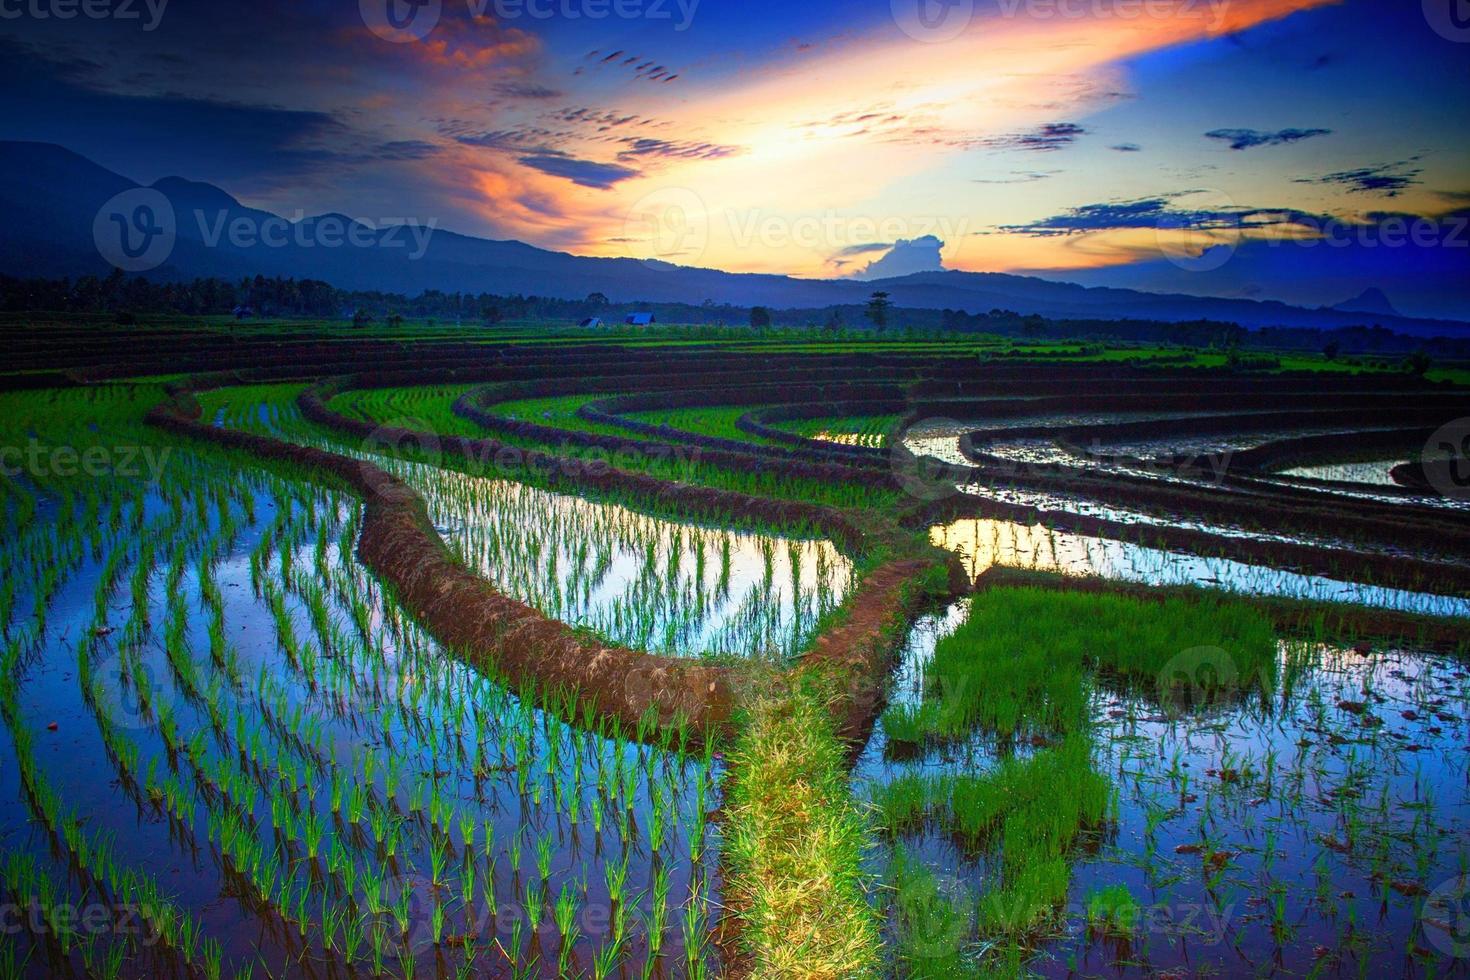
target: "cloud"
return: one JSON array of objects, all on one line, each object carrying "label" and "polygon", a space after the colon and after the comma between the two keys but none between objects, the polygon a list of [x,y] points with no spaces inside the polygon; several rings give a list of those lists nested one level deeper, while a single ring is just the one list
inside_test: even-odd
[{"label": "cloud", "polygon": [[418,140],[397,140],[384,143],[378,147],[375,155],[375,159],[398,161],[428,159],[438,153],[438,147],[426,141]]},{"label": "cloud", "polygon": [[1191,195],[1187,192],[1131,201],[1087,204],[1028,224],[999,226],[1001,232],[1038,237],[1048,237],[1108,231],[1143,229],[1161,229],[1238,230],[1326,221],[1321,217],[1290,209],[1234,208],[1183,208],[1174,206],[1173,200]]},{"label": "cloud", "polygon": [[705,142],[675,141],[644,137],[625,137],[620,140],[627,147],[619,152],[618,159],[624,161],[641,157],[712,160],[733,156],[741,152],[740,147]]},{"label": "cloud", "polygon": [[1420,158],[1414,157],[1409,160],[1369,167],[1337,172],[1310,178],[1297,178],[1294,182],[1306,184],[1333,184],[1347,187],[1349,193],[1380,193],[1388,197],[1397,197],[1408,187],[1421,183],[1422,168],[1410,166]]},{"label": "cloud", "polygon": [[882,242],[870,242],[848,246],[839,251],[838,257],[847,258],[889,251],[894,247],[894,243]]},{"label": "cloud", "polygon": [[1014,171],[1010,176],[999,178],[976,178],[973,183],[1001,185],[1027,183],[1045,180],[1062,172],[1052,169],[1051,171]]},{"label": "cloud", "polygon": [[973,145],[996,150],[1018,150],[1048,152],[1058,150],[1072,144],[1081,136],[1086,134],[1087,130],[1078,124],[1067,122],[1047,123],[1034,131],[1009,134],[975,140]]},{"label": "cloud", "polygon": [[552,176],[564,178],[579,186],[607,190],[624,180],[642,175],[640,171],[619,165],[577,159],[563,154],[545,154],[519,157],[518,163]]},{"label": "cloud", "polygon": [[[944,271],[941,251],[945,243],[935,236],[929,235],[911,240],[897,240],[883,256],[870,263],[862,270],[853,274],[851,278],[862,280],[869,280],[905,276],[923,272]],[[882,243],[870,243],[846,248],[840,254],[848,257],[870,253],[886,248]],[[839,268],[845,263],[837,262]]]},{"label": "cloud", "polygon": [[494,85],[493,90],[499,95],[509,99],[528,100],[547,100],[559,98],[564,94],[557,89],[537,83],[524,81],[504,81]]},{"label": "cloud", "polygon": [[1110,149],[1118,152],[1131,153],[1141,152],[1142,147],[1137,144],[1131,143],[1122,143],[1111,146]]},{"label": "cloud", "polygon": [[1248,129],[1218,129],[1205,133],[1206,138],[1229,142],[1231,150],[1243,150],[1258,147],[1284,145],[1319,136],[1329,135],[1334,131],[1322,128],[1296,129],[1292,128],[1271,132]]},{"label": "cloud", "polygon": [[574,74],[582,74],[587,68],[598,69],[614,69],[628,71],[636,78],[649,81],[664,83],[672,82],[679,78],[680,74],[653,59],[619,49],[606,53],[601,50],[594,50],[584,57],[584,67],[578,68]]},{"label": "cloud", "polygon": [[295,182],[331,164],[377,159],[382,144],[350,129],[337,115],[327,112],[169,94],[123,94],[104,89],[87,62],[49,53],[24,42],[0,37],[0,86],[6,93],[4,137],[61,143],[137,180],[184,172],[198,180],[242,182],[247,189]]}]

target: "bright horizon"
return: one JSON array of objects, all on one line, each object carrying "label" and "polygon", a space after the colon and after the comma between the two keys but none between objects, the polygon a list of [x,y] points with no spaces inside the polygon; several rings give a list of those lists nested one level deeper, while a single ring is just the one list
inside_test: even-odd
[{"label": "bright horizon", "polygon": [[[450,230],[591,256],[649,258],[732,271],[826,278],[943,269],[1029,273],[1095,284],[1326,304],[1381,285],[1411,314],[1453,314],[1461,296],[1424,272],[1415,255],[1376,248],[1384,217],[1437,220],[1461,212],[1470,198],[1470,140],[1453,98],[1468,48],[1414,5],[1375,0],[936,0],[783,6],[666,0],[390,3],[404,31],[387,24],[388,0],[255,5],[255,17],[234,8],[141,7],[141,21],[7,17],[0,25],[16,107],[0,136],[56,142],[146,184],[169,174],[217,184],[247,204],[283,214],[339,212],[370,220],[406,218]],[[1220,268],[1214,261],[1262,240],[1315,241],[1327,233],[1354,241],[1334,265],[1290,248]],[[258,57],[226,56],[244,46]]]}]

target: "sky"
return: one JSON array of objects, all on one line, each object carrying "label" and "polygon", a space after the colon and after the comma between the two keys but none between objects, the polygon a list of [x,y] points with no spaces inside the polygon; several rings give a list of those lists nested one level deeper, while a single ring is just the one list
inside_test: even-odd
[{"label": "sky", "polygon": [[[215,183],[246,203],[288,216],[338,212],[378,222],[431,220],[440,228],[589,255],[653,258],[689,265],[814,277],[869,276],[933,269],[1033,273],[1088,282],[1327,304],[1382,285],[1403,312],[1470,318],[1464,292],[1432,278],[1464,272],[1456,247],[1456,215],[1470,206],[1470,132],[1464,97],[1470,77],[1470,0],[538,0],[264,0],[249,4],[171,0],[0,0],[0,75],[7,93],[0,138],[55,141],[142,183],[173,175]],[[1399,248],[1382,236],[1387,222],[1419,223],[1426,240]]]}]

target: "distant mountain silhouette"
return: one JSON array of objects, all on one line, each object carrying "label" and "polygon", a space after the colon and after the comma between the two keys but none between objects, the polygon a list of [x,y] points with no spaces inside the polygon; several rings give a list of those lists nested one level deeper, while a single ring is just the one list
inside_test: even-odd
[{"label": "distant mountain silhouette", "polygon": [[[581,257],[537,248],[520,242],[487,240],[440,229],[429,234],[366,228],[341,215],[320,215],[293,224],[276,215],[246,206],[213,185],[170,176],[151,186],[172,204],[178,237],[163,263],[145,273],[156,280],[274,275],[325,280],[340,288],[414,294],[426,290],[580,298],[599,291],[618,303],[641,301],[762,305],[782,310],[863,304],[874,290],[887,290],[896,306],[984,313],[996,308],[1063,319],[1223,320],[1253,327],[1274,326],[1330,328],[1374,322],[1402,333],[1463,336],[1470,325],[1453,321],[1399,317],[1376,289],[1339,308],[1312,310],[1271,301],[1203,297],[1061,283],[1023,275],[934,271],[873,280],[813,280],[676,266],[656,261]],[[98,251],[92,228],[102,206],[118,194],[141,186],[64,148],[49,144],[0,141],[0,270],[12,275],[50,277],[107,274],[111,268]],[[236,224],[250,231],[270,227],[277,238],[272,245],[231,234]]]},{"label": "distant mountain silhouette", "polygon": [[1397,317],[1402,316],[1382,290],[1372,286],[1353,299],[1335,305],[1330,308],[1342,312],[1364,314],[1381,317]]}]

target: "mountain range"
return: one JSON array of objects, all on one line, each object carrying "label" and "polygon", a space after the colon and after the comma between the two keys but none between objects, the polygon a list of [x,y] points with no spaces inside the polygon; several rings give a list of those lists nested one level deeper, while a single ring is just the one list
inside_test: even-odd
[{"label": "mountain range", "polygon": [[[156,181],[150,188],[168,202],[171,247],[146,274],[152,279],[177,280],[211,276],[232,279],[258,275],[320,279],[344,289],[415,294],[427,289],[455,292],[538,295],[574,299],[600,292],[617,304],[641,301],[812,309],[864,303],[875,290],[886,291],[897,307],[984,313],[996,308],[1060,319],[1224,320],[1250,327],[1278,326],[1328,328],[1376,323],[1396,331],[1424,336],[1465,336],[1470,323],[1401,316],[1383,293],[1370,287],[1360,296],[1332,308],[1310,309],[1273,301],[1207,297],[1078,284],[1014,274],[935,271],[861,281],[806,279],[777,275],[734,273],[647,260],[586,257],[542,249],[521,242],[490,240],[427,227],[372,228],[339,214],[291,220],[245,205],[216,186],[172,177]],[[62,147],[44,143],[0,142],[0,272],[21,277],[104,275],[112,269],[98,244],[141,219],[134,215],[141,185]],[[130,191],[118,213],[99,216],[105,204]],[[276,236],[271,244],[257,240],[264,228]]]}]

